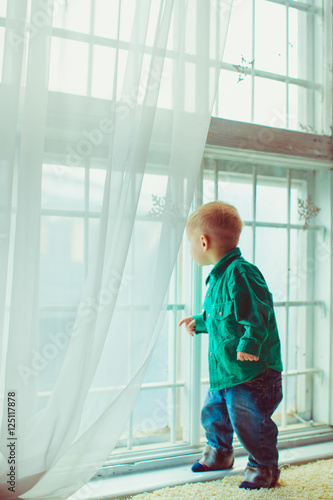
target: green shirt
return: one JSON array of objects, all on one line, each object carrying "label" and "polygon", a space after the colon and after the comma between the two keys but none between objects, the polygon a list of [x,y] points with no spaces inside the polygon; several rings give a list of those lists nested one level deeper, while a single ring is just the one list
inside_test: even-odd
[{"label": "green shirt", "polygon": [[[281,349],[277,325],[273,305],[273,299],[263,276],[257,267],[244,259],[238,246],[218,261],[208,276],[206,282],[208,288],[204,302],[204,310],[202,314],[193,316],[196,323],[195,333],[209,333],[209,355],[208,353],[210,385],[211,390],[218,390],[234,386],[252,379],[269,367],[282,372]],[[259,357],[259,361],[237,361],[237,351],[255,355]]]}]

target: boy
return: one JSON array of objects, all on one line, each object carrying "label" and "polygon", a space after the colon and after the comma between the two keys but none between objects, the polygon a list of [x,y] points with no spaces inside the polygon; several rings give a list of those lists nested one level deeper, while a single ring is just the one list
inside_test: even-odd
[{"label": "boy", "polygon": [[273,306],[273,300],[264,278],[258,268],[244,259],[237,246],[243,225],[236,208],[219,200],[202,206],[191,214],[187,222],[186,228],[192,258],[200,266],[214,264],[213,268],[206,280],[208,288],[204,303],[203,314],[184,318],[178,325],[184,324],[190,335],[209,333],[209,367],[210,387],[201,414],[202,423],[208,440],[202,458],[191,468],[195,472],[227,469],[233,467],[234,457],[232,442],[234,430],[249,455],[241,488],[255,489],[274,487],[279,477],[277,442],[277,426],[270,417],[282,399],[281,380],[282,363],[280,343]]}]

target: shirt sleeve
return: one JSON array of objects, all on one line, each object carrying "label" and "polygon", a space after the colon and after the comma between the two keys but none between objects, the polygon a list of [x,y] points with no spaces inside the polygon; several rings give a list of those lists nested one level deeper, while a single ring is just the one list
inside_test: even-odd
[{"label": "shirt sleeve", "polygon": [[233,290],[235,314],[237,322],[245,327],[245,331],[238,344],[237,351],[243,352],[260,357],[261,348],[268,335],[269,327],[269,320],[273,311],[273,306],[272,297],[265,282],[258,276],[250,274],[242,273],[234,280]]},{"label": "shirt sleeve", "polygon": [[195,321],[195,334],[204,333],[208,333],[205,321],[206,316],[206,312],[204,310],[203,313],[199,315],[194,315],[193,318]]}]

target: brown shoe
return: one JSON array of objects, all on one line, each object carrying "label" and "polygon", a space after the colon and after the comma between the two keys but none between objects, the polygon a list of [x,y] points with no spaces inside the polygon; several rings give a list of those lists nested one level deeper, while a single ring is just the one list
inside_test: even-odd
[{"label": "brown shoe", "polygon": [[269,467],[254,468],[247,466],[244,475],[242,483],[238,486],[241,488],[251,489],[270,488],[276,486],[278,480],[280,475],[280,470],[278,469],[273,470],[268,468]]},{"label": "brown shoe", "polygon": [[216,470],[223,470],[232,468],[234,461],[234,455],[233,451],[229,451],[217,449],[207,444],[203,452],[203,455],[199,462],[195,463],[192,467],[192,472],[202,472]]}]

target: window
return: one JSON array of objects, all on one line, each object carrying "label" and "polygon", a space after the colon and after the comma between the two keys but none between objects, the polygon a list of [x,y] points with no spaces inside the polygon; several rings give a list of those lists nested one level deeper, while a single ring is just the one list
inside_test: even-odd
[{"label": "window", "polygon": [[[324,337],[330,333],[327,326],[329,305],[321,287],[329,286],[329,279],[319,280],[323,267],[329,265],[330,242],[327,238],[327,208],[331,201],[328,187],[323,203],[322,185],[330,186],[330,173],[323,164],[323,170],[313,170],[314,163],[301,159],[290,168],[286,159],[284,165],[273,165],[269,154],[258,161],[251,160],[251,153],[247,162],[229,160],[225,151],[212,150],[207,146],[202,173],[196,196],[197,204],[220,199],[237,205],[245,224],[240,243],[244,257],[257,264],[262,271],[273,294],[282,347],[284,365],[283,382],[284,398],[274,416],[280,428],[280,441],[284,441],[288,435],[319,435],[327,433],[328,414],[322,406],[316,407],[318,387],[323,397],[322,377],[328,368],[328,358],[323,365],[321,348],[317,346],[317,331],[326,323]],[[126,462],[129,452],[131,457],[146,456],[162,456],[189,452],[205,442],[203,430],[200,426],[200,409],[208,387],[207,336],[202,334],[193,339],[177,328],[178,321],[184,315],[201,311],[205,290],[204,282],[211,267],[200,268],[190,264],[186,238],[184,238],[171,284],[167,317],[144,384],[127,428],[110,458],[110,463]],[[321,216],[310,222],[308,228],[304,230],[304,221],[299,220],[299,201],[307,200],[310,194],[321,210]]]},{"label": "window", "polygon": [[222,66],[220,87],[213,115],[218,117],[260,124],[268,126],[323,134],[330,133],[331,117],[326,113],[330,89],[326,89],[325,60],[329,62],[329,55],[325,56],[328,48],[325,44],[325,34],[329,27],[328,4],[319,0],[304,2],[285,0],[253,0],[248,2],[236,2],[233,8]]}]

